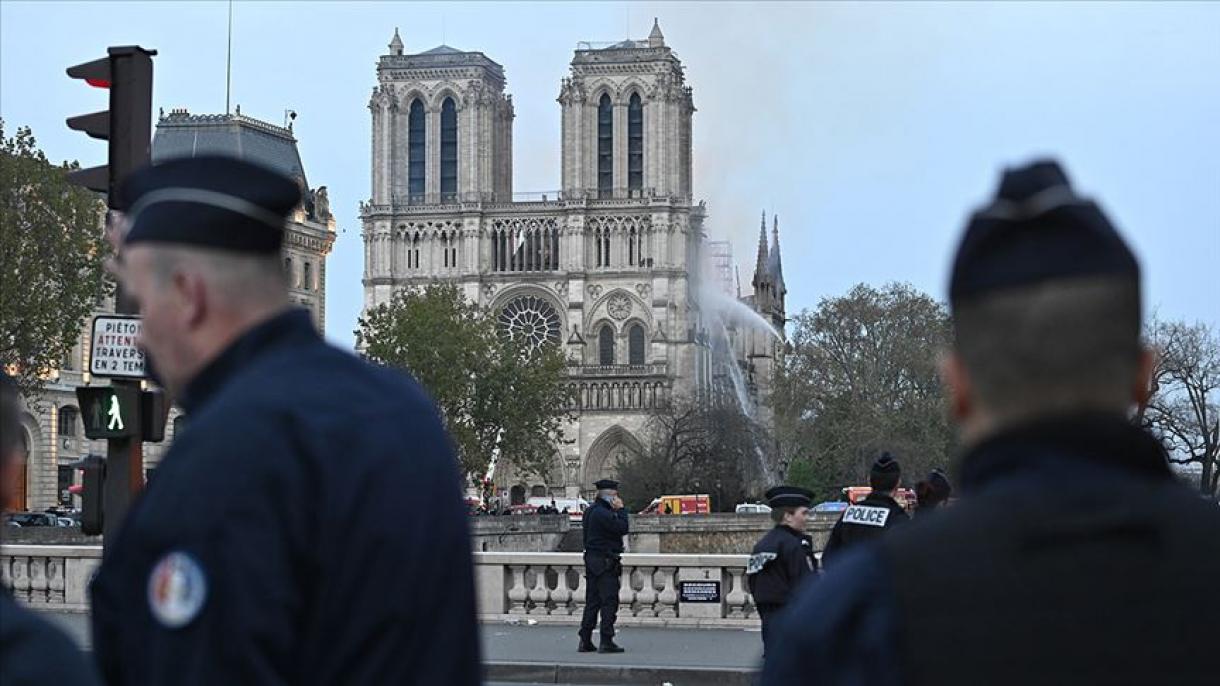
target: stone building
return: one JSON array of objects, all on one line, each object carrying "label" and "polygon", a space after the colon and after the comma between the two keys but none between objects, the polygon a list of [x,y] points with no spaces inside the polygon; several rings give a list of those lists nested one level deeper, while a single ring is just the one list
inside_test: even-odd
[{"label": "stone building", "polygon": [[[181,109],[159,117],[151,151],[154,163],[177,157],[215,154],[234,156],[273,168],[299,181],[304,192],[304,201],[290,218],[285,239],[285,266],[290,275],[292,301],[311,312],[320,331],[325,323],[326,258],[334,243],[336,232],[335,220],[329,210],[325,185],[310,191],[291,127],[280,127],[240,114],[240,108],[233,115],[192,115]],[[79,499],[68,495],[67,488],[80,480],[80,473],[63,466],[89,453],[105,454],[107,442],[86,440],[74,390],[78,386],[107,382],[88,374],[92,316],[81,324],[81,336],[59,369],[52,374],[40,396],[27,403],[24,419],[26,458],[24,479],[20,479],[17,496],[3,509],[39,511],[52,506],[72,507]],[[146,471],[155,467],[183,420],[175,407],[166,426],[166,442],[144,444],[144,463]],[[113,313],[114,305],[112,298],[100,301],[94,314]]]},{"label": "stone building", "polygon": [[[730,374],[718,373],[715,359],[717,328],[709,317],[720,302],[704,298],[705,206],[693,199],[691,132],[695,109],[682,64],[655,24],[647,39],[604,44],[579,43],[560,89],[562,168],[561,189],[544,193],[512,192],[512,126],[514,113],[502,66],[483,54],[443,46],[409,55],[397,30],[380,62],[369,106],[372,120],[371,195],[361,208],[365,249],[364,308],[386,304],[397,291],[447,279],[458,284],[468,299],[493,310],[507,329],[560,344],[567,354],[577,419],[567,427],[549,474],[517,474],[509,464],[497,470],[495,482],[518,502],[528,495],[575,495],[589,490],[591,482],[614,472],[617,461],[642,448],[645,427],[653,407],[677,397],[709,402],[729,381],[759,365],[744,355],[775,354],[775,344],[726,339],[720,350],[733,352]],[[771,289],[758,303],[783,325],[783,295],[775,288],[769,250],[760,283]],[[756,384],[750,403],[766,395]],[[722,295],[718,298],[740,306],[738,298]]]}]

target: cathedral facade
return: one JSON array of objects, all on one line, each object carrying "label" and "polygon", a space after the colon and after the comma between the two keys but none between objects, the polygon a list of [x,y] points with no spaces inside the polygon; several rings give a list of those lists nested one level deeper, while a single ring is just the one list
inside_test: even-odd
[{"label": "cathedral facade", "polygon": [[[365,253],[364,309],[389,302],[399,290],[444,280],[458,284],[468,299],[492,310],[507,330],[560,345],[566,353],[576,419],[567,425],[549,474],[522,474],[503,464],[495,475],[496,488],[517,502],[531,495],[575,496],[590,491],[593,480],[613,475],[618,461],[643,448],[648,420],[657,407],[678,397],[699,402],[729,382],[717,369],[704,292],[718,286],[708,278],[704,204],[694,202],[692,176],[693,96],[678,59],[655,24],[648,38],[608,44],[578,43],[568,74],[560,83],[562,176],[558,192],[519,195],[512,190],[512,104],[501,65],[484,55],[443,46],[409,55],[397,31],[380,61],[369,107],[372,118],[372,194],[361,207]],[[756,371],[751,355],[773,356],[774,342],[737,336],[726,342],[741,370]]]}]

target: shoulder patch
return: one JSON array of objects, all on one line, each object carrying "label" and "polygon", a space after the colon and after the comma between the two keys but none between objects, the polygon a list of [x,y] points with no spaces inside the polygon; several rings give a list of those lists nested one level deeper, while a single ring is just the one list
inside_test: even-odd
[{"label": "shoulder patch", "polygon": [[147,593],[150,611],[160,624],[169,629],[176,629],[186,626],[196,618],[204,606],[207,596],[207,581],[202,567],[194,557],[183,551],[172,551],[160,558],[149,576]]},{"label": "shoulder patch", "polygon": [[880,527],[884,527],[891,512],[888,508],[860,505],[852,505],[844,511],[842,518],[843,523]]},{"label": "shoulder patch", "polygon": [[749,575],[755,574],[763,570],[768,563],[774,560],[778,557],[777,553],[767,552],[751,555],[747,562],[746,574]]}]

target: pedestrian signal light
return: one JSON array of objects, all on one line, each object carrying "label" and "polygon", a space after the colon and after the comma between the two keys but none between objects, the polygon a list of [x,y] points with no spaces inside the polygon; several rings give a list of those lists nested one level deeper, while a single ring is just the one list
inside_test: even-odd
[{"label": "pedestrian signal light", "polygon": [[138,388],[119,386],[101,386],[97,387],[78,387],[76,391],[87,439],[102,439],[123,438],[137,435],[139,428],[139,414],[141,410],[140,392]]},{"label": "pedestrian signal light", "polygon": [[90,454],[78,461],[65,466],[82,470],[82,482],[79,494],[82,498],[81,517],[82,532],[88,535],[100,535],[103,530],[103,518],[102,491],[106,464],[104,458],[98,455]]}]

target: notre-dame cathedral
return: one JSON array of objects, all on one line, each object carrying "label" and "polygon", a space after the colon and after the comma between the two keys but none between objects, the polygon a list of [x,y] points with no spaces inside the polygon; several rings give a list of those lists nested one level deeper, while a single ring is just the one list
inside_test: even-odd
[{"label": "notre-dame cathedral", "polygon": [[742,298],[734,279],[730,250],[707,239],[705,203],[694,201],[692,165],[693,96],[680,62],[655,23],[647,39],[577,46],[568,75],[559,86],[558,102],[562,110],[562,189],[550,193],[514,194],[512,180],[514,110],[502,66],[482,53],[443,46],[409,55],[397,31],[377,67],[377,82],[369,103],[372,119],[372,196],[361,208],[365,251],[364,308],[388,302],[397,290],[445,279],[459,284],[467,298],[496,312],[502,326],[517,333],[561,344],[567,355],[577,418],[567,427],[552,470],[545,475],[522,475],[506,464],[497,469],[495,485],[517,502],[530,495],[573,496],[590,491],[593,480],[613,474],[619,459],[643,448],[648,420],[656,405],[678,397],[698,403],[733,392],[766,421],[772,363],[781,341],[741,324],[735,314],[712,322],[713,309],[749,307],[782,333],[785,294],[775,226],[768,246],[765,218],[751,295]]}]

